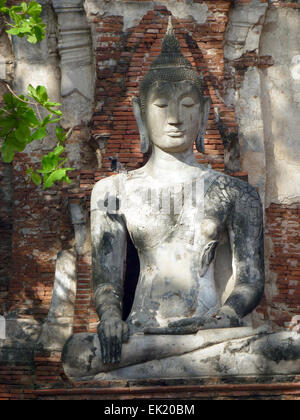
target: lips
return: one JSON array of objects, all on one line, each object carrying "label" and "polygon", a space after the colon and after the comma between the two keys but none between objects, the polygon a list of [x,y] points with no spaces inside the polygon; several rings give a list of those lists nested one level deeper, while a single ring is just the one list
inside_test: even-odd
[{"label": "lips", "polygon": [[170,137],[175,137],[173,138],[182,137],[185,135],[185,131],[173,131],[165,133]]}]

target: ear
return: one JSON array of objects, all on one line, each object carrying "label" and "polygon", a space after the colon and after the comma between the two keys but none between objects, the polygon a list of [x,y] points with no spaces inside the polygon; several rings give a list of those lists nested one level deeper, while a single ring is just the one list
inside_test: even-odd
[{"label": "ear", "polygon": [[142,112],[140,99],[136,97],[132,97],[132,104],[133,110],[138,127],[140,135],[141,145],[141,152],[146,154],[149,150],[150,146],[150,141],[148,131],[144,123],[142,116]]},{"label": "ear", "polygon": [[201,118],[201,122],[200,120],[201,125],[200,130],[198,136],[196,140],[196,147],[199,153],[204,153],[205,150],[204,141],[207,125],[208,118],[210,113],[211,101],[210,97],[203,97],[202,103]]}]

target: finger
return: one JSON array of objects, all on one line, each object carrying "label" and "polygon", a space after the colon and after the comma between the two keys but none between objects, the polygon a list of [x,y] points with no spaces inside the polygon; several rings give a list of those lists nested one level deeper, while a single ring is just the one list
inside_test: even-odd
[{"label": "finger", "polygon": [[111,330],[111,360],[113,364],[117,363],[118,355],[118,346],[119,336],[121,336],[121,326],[119,320],[118,322],[114,322],[112,327]]},{"label": "finger", "polygon": [[111,340],[110,351],[111,363],[115,364],[116,348],[116,334],[115,327],[114,325],[111,329]]},{"label": "finger", "polygon": [[114,359],[115,345],[115,328],[114,324],[112,324],[110,330],[110,346],[109,350],[110,360],[111,363],[114,363]]},{"label": "finger", "polygon": [[159,328],[151,327],[147,327],[149,328],[145,328],[143,332],[147,335],[167,335],[172,333],[170,328],[169,327]]},{"label": "finger", "polygon": [[197,333],[199,329],[198,326],[194,323],[190,325],[188,325],[177,327],[173,327],[169,328],[169,334],[176,335],[184,335],[193,334]]},{"label": "finger", "polygon": [[194,318],[186,318],[181,320],[172,322],[168,324],[169,327],[174,328],[187,326],[192,324],[196,321],[195,320]]},{"label": "finger", "polygon": [[122,326],[122,331],[123,329],[122,336],[122,342],[126,343],[127,342],[128,342],[130,337],[130,333],[128,324],[124,322]]},{"label": "finger", "polygon": [[104,342],[105,339],[103,331],[101,324],[98,328],[98,335],[100,343],[102,358],[103,363],[105,364],[106,362],[106,358]]},{"label": "finger", "polygon": [[120,362],[120,340],[115,335],[114,340],[114,363],[117,364]]},{"label": "finger", "polygon": [[205,323],[198,327],[198,330],[203,330],[212,329],[223,328],[224,324],[221,323],[215,319],[210,319],[210,320],[205,322]]},{"label": "finger", "polygon": [[112,363],[111,362],[111,331],[110,326],[109,324],[105,324],[104,328],[105,342],[105,346],[106,364]]},{"label": "finger", "polygon": [[118,352],[117,352],[118,354],[117,363],[120,363],[121,362],[122,348],[122,341],[120,340],[118,340]]},{"label": "finger", "polygon": [[115,362],[118,363],[120,362],[121,358],[122,340],[122,336],[123,330],[122,323],[118,323],[116,326],[116,333],[115,352]]},{"label": "finger", "polygon": [[115,364],[116,362],[116,350],[117,338],[114,334],[111,338],[111,363]]}]

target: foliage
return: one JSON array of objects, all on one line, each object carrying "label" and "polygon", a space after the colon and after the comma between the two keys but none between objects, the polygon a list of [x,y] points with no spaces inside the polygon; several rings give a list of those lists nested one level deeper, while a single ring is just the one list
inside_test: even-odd
[{"label": "foliage", "polygon": [[40,16],[42,11],[42,6],[36,2],[32,1],[28,4],[24,1],[18,5],[13,6],[9,8],[6,6],[7,0],[0,0],[0,12],[4,14],[8,14],[11,20],[12,21],[5,23],[11,28],[6,31],[8,34],[17,36],[21,38],[26,36],[29,43],[35,44],[43,40],[45,36],[46,32],[46,26]]},{"label": "foliage", "polygon": [[[2,159],[5,163],[10,163],[14,160],[16,152],[23,152],[28,144],[34,141],[42,141],[47,135],[47,127],[52,124],[58,124],[62,117],[62,113],[58,108],[61,104],[50,101],[46,88],[43,86],[34,87],[29,84],[27,97],[23,95],[17,95],[6,82],[2,81],[7,87],[10,93],[6,93],[3,98],[4,103],[3,108],[0,108],[0,140],[2,139],[1,155]],[[19,37],[27,36],[27,40],[31,43],[34,44],[43,40],[45,36],[45,30],[46,26],[40,17],[42,10],[42,6],[34,1],[32,1],[28,4],[23,2],[10,8],[6,7],[7,0],[0,0],[0,13],[9,15],[12,23],[6,22],[10,27],[6,32]],[[63,166],[68,160],[62,156],[65,150],[64,143],[67,137],[62,128],[57,125],[56,130],[57,144],[53,151],[42,157],[41,165],[40,169],[28,168],[27,174],[33,182],[37,185],[43,184],[44,189],[52,187],[56,181],[71,183],[67,173],[75,169]],[[43,119],[41,116],[40,109],[47,110],[47,115]]]},{"label": "foliage", "polygon": [[[29,84],[28,90],[28,98],[23,95],[18,96],[13,93],[8,93],[4,95],[4,107],[0,109],[0,136],[3,140],[1,151],[2,160],[7,163],[11,163],[15,157],[15,153],[24,151],[27,145],[34,141],[40,141],[47,136],[47,126],[57,123],[61,120],[62,112],[56,108],[61,104],[50,101],[46,89],[43,85],[36,88]],[[66,139],[66,135],[61,127],[56,126],[57,145],[54,150],[43,157],[41,162],[42,167],[35,171],[31,168],[28,169],[27,173],[36,185],[43,184],[44,189],[52,187],[56,181],[60,181],[71,182],[66,172],[74,170],[68,167],[64,168],[62,167],[67,160],[61,156],[65,150],[63,144]],[[48,111],[48,115],[44,118],[40,117],[39,106]],[[34,102],[29,101],[29,96]],[[36,107],[36,112],[32,107]]]}]

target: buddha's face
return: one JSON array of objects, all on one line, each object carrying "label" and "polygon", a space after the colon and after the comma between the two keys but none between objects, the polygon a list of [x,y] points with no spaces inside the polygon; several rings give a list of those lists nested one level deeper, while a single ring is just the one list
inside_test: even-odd
[{"label": "buddha's face", "polygon": [[192,148],[195,140],[200,130],[202,118],[201,117],[201,98],[198,89],[191,83],[187,81],[179,82],[161,82],[157,85],[153,85],[150,89],[147,98],[145,113],[146,124],[151,142],[156,146],[167,152],[180,153]]}]

